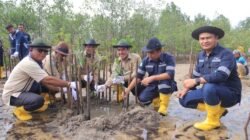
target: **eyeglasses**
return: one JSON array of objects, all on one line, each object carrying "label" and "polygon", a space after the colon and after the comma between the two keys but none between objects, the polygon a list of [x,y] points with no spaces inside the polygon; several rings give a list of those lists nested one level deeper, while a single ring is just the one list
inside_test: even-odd
[{"label": "eyeglasses", "polygon": [[36,50],[40,53],[45,52],[43,53],[48,54],[49,51],[46,49],[38,49]]}]

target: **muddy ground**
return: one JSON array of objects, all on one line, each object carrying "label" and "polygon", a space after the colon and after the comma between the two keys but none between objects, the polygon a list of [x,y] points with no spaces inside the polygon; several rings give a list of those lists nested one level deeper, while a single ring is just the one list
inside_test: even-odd
[{"label": "muddy ground", "polygon": [[[87,121],[84,118],[83,114],[76,115],[74,111],[68,109],[59,102],[56,104],[57,108],[50,109],[43,113],[32,113],[34,120],[26,122],[18,121],[12,114],[12,107],[4,106],[0,99],[0,140],[5,139],[14,139],[43,140],[60,139],[99,140],[142,140],[140,139],[148,140],[152,139],[161,140],[188,140],[220,140],[229,139],[236,140],[245,139],[243,129],[250,111],[249,107],[250,105],[250,83],[247,78],[242,80],[243,86],[243,94],[241,104],[230,108],[227,116],[222,118],[222,127],[216,130],[205,132],[199,131],[191,127],[193,123],[204,119],[205,114],[196,110],[183,108],[179,105],[178,100],[174,95],[172,96],[168,112],[168,116],[161,116],[150,106],[144,108],[136,105],[131,95],[130,108],[127,110],[122,109],[122,104],[117,104],[114,100],[111,103],[103,102],[97,105],[95,101],[92,102],[91,120]],[[188,73],[189,65],[183,64],[178,64],[176,68],[176,79],[179,89],[181,89],[181,83]],[[1,89],[4,82],[1,80]],[[114,94],[112,99],[115,99]]]}]

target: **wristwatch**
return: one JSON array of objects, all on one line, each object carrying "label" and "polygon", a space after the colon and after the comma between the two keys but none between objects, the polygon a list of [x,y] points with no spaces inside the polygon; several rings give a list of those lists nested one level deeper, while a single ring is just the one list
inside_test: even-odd
[{"label": "wristwatch", "polygon": [[201,81],[200,78],[195,78],[196,86],[199,86]]}]

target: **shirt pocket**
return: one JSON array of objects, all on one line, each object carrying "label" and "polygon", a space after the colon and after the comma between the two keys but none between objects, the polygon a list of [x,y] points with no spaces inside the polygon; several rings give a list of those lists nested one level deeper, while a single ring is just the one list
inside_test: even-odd
[{"label": "shirt pocket", "polygon": [[148,72],[148,74],[153,74],[154,70],[154,65],[146,65],[145,68],[146,68],[146,72]]},{"label": "shirt pocket", "polygon": [[211,72],[215,72],[218,68],[220,66],[220,62],[211,62]]},{"label": "shirt pocket", "polygon": [[166,72],[166,69],[167,65],[163,63],[164,64],[159,64],[158,68],[159,72],[159,74]]}]

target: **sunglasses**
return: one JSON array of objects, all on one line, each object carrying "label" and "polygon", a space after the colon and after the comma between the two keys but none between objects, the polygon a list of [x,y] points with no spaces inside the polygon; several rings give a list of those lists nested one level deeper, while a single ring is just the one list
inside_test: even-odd
[{"label": "sunglasses", "polygon": [[38,49],[36,50],[40,53],[45,52],[43,53],[48,54],[49,51],[46,49]]}]

